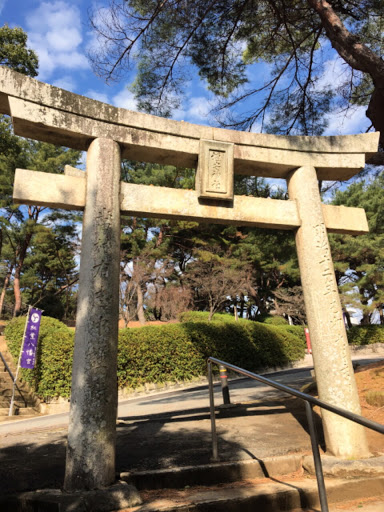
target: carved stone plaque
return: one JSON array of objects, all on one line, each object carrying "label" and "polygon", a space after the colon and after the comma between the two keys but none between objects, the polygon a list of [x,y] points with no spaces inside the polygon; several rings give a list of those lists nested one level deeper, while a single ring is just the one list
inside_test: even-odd
[{"label": "carved stone plaque", "polygon": [[233,158],[233,144],[207,140],[201,140],[196,183],[196,188],[199,198],[208,198],[228,201],[233,200],[233,183],[234,179]]}]

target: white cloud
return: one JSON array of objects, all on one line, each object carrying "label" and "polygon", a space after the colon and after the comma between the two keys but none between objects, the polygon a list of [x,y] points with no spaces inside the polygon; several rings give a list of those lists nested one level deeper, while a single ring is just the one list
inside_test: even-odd
[{"label": "white cloud", "polygon": [[52,85],[69,91],[74,92],[76,88],[76,83],[72,76],[67,75],[60,78],[59,78],[52,83]]},{"label": "white cloud", "polygon": [[92,90],[89,90],[84,94],[85,96],[105,103],[109,103],[109,100],[107,94],[103,93],[100,93],[96,91],[91,89]]},{"label": "white cloud", "polygon": [[324,69],[322,74],[317,79],[314,84],[314,90],[320,91],[327,88],[336,89],[344,85],[345,82],[348,77],[349,68],[346,64],[341,58],[337,56],[333,59],[329,60],[324,63]]},{"label": "white cloud", "polygon": [[7,0],[0,0],[0,15],[5,5],[6,1]]},{"label": "white cloud", "polygon": [[26,22],[28,33],[30,46],[37,52],[39,59],[39,80],[48,80],[57,68],[72,70],[86,69],[90,66],[81,48],[82,40],[82,35],[81,16],[79,8],[68,1],[60,0],[50,2],[42,1],[38,8],[27,13]]},{"label": "white cloud", "polygon": [[52,51],[63,52],[69,52],[75,50],[82,41],[81,35],[77,29],[73,28],[64,28],[59,31],[49,31],[46,35],[46,39],[49,46]]},{"label": "white cloud", "polygon": [[197,122],[205,124],[210,124],[213,122],[213,118],[211,112],[215,105],[214,104],[213,100],[203,96],[197,97],[192,97],[188,100],[184,106],[186,120],[190,120],[193,122]]},{"label": "white cloud", "polygon": [[350,107],[350,109],[346,111],[337,110],[328,115],[328,126],[323,135],[337,135],[358,134],[366,131],[370,123],[366,115],[366,107],[362,106]]},{"label": "white cloud", "polygon": [[137,111],[137,102],[133,95],[130,91],[125,88],[124,89],[114,96],[112,100],[113,105],[117,107],[124,108],[130,110]]},{"label": "white cloud", "polygon": [[207,118],[212,107],[211,107],[207,98],[200,96],[202,97],[194,97],[189,100],[189,105],[188,114],[192,117],[201,119],[205,119]]},{"label": "white cloud", "polygon": [[52,2],[41,2],[38,8],[28,14],[27,21],[29,29],[39,33],[43,25],[48,33],[52,29],[56,32],[71,27],[80,28],[80,12],[78,8],[63,0],[57,0]]},{"label": "white cloud", "polygon": [[187,121],[187,114],[185,110],[180,106],[181,107],[177,108],[174,110],[172,112],[171,118],[174,120],[185,121],[183,120]]},{"label": "white cloud", "polygon": [[250,131],[252,133],[262,133],[262,126],[261,122],[257,121],[252,125],[252,127]]}]

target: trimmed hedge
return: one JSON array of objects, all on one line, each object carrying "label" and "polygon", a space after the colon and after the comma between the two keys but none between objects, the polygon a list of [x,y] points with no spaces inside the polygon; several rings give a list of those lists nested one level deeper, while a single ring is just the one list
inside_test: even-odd
[{"label": "trimmed hedge", "polygon": [[357,345],[365,345],[377,343],[384,343],[384,326],[380,325],[369,325],[365,326],[355,326],[351,328],[347,331],[348,341],[350,344]]},{"label": "trimmed hedge", "polygon": [[[205,311],[189,311],[179,314],[179,321],[183,323],[192,322],[208,322],[209,313]],[[230,323],[237,322],[234,316],[227,313],[215,313],[211,321],[217,322],[221,322]],[[238,318],[240,322],[246,320],[244,319]]]},{"label": "trimmed hedge", "polygon": [[[45,399],[61,396],[66,398],[70,396],[72,367],[74,339],[74,332],[70,330],[67,326],[58,320],[53,318],[43,316],[41,322],[37,354],[37,364],[33,370],[25,369],[20,370],[21,376],[24,381],[28,382],[37,394],[39,396]],[[10,322],[5,329],[5,336],[7,340],[8,347],[16,363],[19,356],[26,318],[24,317],[18,317]]]},{"label": "trimmed hedge", "polygon": [[289,323],[284,317],[278,316],[267,316],[263,321],[263,323],[273,325],[289,325]]},{"label": "trimmed hedge", "polygon": [[[189,380],[206,374],[206,358],[212,356],[253,371],[272,366],[281,366],[304,357],[305,339],[301,327],[291,326],[272,326],[246,320],[237,322],[228,320],[229,315],[218,315],[219,320],[210,322],[190,322],[126,329],[122,329],[119,334],[118,357],[118,381],[119,387],[135,388],[146,383]],[[23,379],[29,382],[39,396],[46,399],[60,396],[69,398],[70,392],[74,333],[59,321],[43,316],[40,331],[36,369],[22,371]],[[9,323],[5,332],[9,348],[16,361],[18,357],[26,318],[18,318]]]},{"label": "trimmed hedge", "polygon": [[304,357],[305,347],[305,339],[295,327],[290,326],[291,331],[284,326],[272,326],[250,321],[233,322],[222,319],[218,321],[204,322],[187,322],[162,326],[152,326],[121,330],[119,340],[119,352],[118,371],[119,387],[135,387],[150,382],[157,383],[178,380],[190,380],[206,373],[206,361],[209,355],[252,371],[271,366],[281,366]]}]

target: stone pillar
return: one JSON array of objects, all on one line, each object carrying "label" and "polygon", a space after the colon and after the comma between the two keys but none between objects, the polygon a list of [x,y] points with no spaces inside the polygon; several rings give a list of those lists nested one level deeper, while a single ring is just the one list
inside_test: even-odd
[{"label": "stone pillar", "polygon": [[86,202],[83,225],[79,287],[78,296],[71,400],[64,490],[69,491],[95,489],[113,484],[115,478],[115,451],[117,396],[117,342],[118,338],[120,243],[120,167],[121,163],[120,148],[115,141],[100,137],[90,144],[87,156],[87,183]]},{"label": "stone pillar", "polygon": [[[320,399],[358,414],[361,414],[359,401],[342,313],[328,238],[323,216],[316,172],[315,168],[309,166],[300,168],[292,172],[288,180],[289,199],[296,200],[301,224],[296,233],[296,244],[308,323],[310,333],[317,384]],[[369,455],[364,427],[327,411],[322,410],[323,423],[327,452],[341,458],[361,458]]]}]

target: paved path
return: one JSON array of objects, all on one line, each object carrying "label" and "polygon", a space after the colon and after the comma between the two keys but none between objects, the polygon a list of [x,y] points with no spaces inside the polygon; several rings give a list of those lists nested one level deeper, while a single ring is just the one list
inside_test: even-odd
[{"label": "paved path", "polygon": [[[117,471],[125,471],[135,469],[153,469],[207,462],[211,459],[211,441],[208,396],[206,385],[193,388],[124,400],[119,403],[119,419],[117,427]],[[261,458],[295,452],[311,452],[304,408],[300,400],[284,396],[277,391],[247,379],[240,379],[230,384],[232,402],[243,402],[243,407],[221,410],[217,417],[217,425],[219,440],[219,453],[224,460]],[[11,492],[42,487],[61,487],[63,479],[65,458],[65,446],[68,417],[67,413],[0,424],[1,451],[0,460],[0,492]],[[290,370],[271,376],[279,382],[299,388],[310,379],[309,367],[296,370]],[[217,385],[215,395],[216,405],[221,404],[221,391]],[[372,356],[365,359],[367,363],[372,360]]]}]

